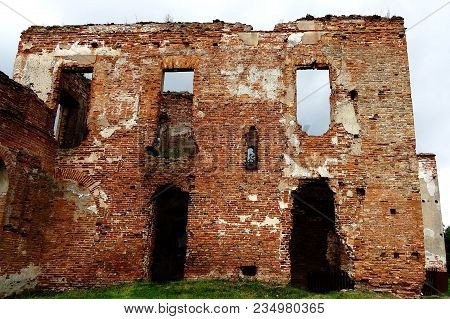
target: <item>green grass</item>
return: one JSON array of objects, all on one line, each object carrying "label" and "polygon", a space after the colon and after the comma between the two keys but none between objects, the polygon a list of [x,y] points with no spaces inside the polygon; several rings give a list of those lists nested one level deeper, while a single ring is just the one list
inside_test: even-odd
[{"label": "green grass", "polygon": [[310,298],[319,299],[323,298],[338,299],[354,299],[395,298],[391,294],[362,291],[339,291],[320,294],[309,292],[303,289],[291,286],[279,286],[253,281],[199,280],[189,280],[187,281],[173,282],[162,284],[141,281],[128,284],[117,285],[105,288],[97,288],[82,290],[73,290],[60,293],[53,293],[35,292],[22,295],[18,298],[46,298],[69,299],[106,299],[110,298],[125,299],[129,298],[150,299],[174,299],[178,298],[193,299],[219,299],[223,298],[236,299],[240,298],[257,299],[255,298],[264,299],[268,298],[279,299],[291,299]]}]

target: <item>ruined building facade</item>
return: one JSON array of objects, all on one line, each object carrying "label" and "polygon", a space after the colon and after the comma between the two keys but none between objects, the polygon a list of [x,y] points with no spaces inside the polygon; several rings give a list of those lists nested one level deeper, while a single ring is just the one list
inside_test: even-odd
[{"label": "ruined building facade", "polygon": [[[12,79],[0,76],[0,191],[0,293],[9,294],[30,288],[59,289],[105,285],[142,279],[161,280],[252,277],[260,280],[314,287],[315,279],[335,276],[343,284],[329,288],[369,287],[413,296],[420,292],[426,275],[423,224],[405,32],[402,18],[348,17],[307,18],[277,25],[272,32],[252,31],[252,27],[238,23],[145,23],[129,25],[94,25],[30,28],[22,33]],[[296,71],[300,69],[328,70],[330,81],[330,126],[323,135],[308,135],[296,121]],[[165,92],[163,86],[165,74],[176,71],[193,71],[193,93]]]}]

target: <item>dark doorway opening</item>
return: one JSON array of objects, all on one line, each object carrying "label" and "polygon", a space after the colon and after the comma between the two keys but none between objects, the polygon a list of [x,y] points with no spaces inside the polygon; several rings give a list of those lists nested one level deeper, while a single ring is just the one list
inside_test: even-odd
[{"label": "dark doorway opening", "polygon": [[291,267],[291,280],[292,284],[304,287],[312,291],[322,292],[347,288],[352,288],[353,284],[347,274],[340,270],[340,241],[335,229],[335,213],[334,194],[324,179],[319,180],[309,180],[302,183],[292,194],[293,199],[292,218],[292,228],[290,245]]},{"label": "dark doorway opening", "polygon": [[153,253],[153,261],[151,269],[151,281],[171,281],[182,280],[184,277],[184,268],[187,246],[187,235],[186,231],[189,194],[174,186],[170,185],[161,188],[154,194],[155,220],[155,237]]}]

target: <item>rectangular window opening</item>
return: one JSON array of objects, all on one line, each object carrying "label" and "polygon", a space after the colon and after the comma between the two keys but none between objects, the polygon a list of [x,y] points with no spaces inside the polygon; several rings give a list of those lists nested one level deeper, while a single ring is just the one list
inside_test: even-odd
[{"label": "rectangular window opening", "polygon": [[175,93],[186,93],[193,94],[194,71],[190,69],[183,70],[175,69],[173,70],[164,70],[163,75],[163,84],[162,93],[168,93],[170,92]]},{"label": "rectangular window opening", "polygon": [[330,126],[330,101],[331,89],[328,69],[300,69],[296,71],[296,84],[297,98],[296,102],[297,106],[297,121],[301,126],[303,131],[309,135],[316,136],[320,136],[327,132]]},{"label": "rectangular window opening", "polygon": [[87,116],[91,92],[91,84],[93,76],[93,69],[63,69],[59,81],[57,106],[56,111],[53,130],[54,137],[61,148],[72,148],[80,145],[87,135]]}]

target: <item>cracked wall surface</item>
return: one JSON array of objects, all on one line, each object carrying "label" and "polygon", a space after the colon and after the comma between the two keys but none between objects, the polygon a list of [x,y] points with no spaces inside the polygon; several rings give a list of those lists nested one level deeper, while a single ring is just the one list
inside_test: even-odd
[{"label": "cracked wall surface", "polygon": [[[374,287],[406,295],[417,295],[423,283],[425,257],[420,196],[408,64],[403,18],[358,17],[329,17],[308,19],[278,24],[272,32],[253,31],[251,26],[238,23],[141,23],[129,25],[95,25],[28,28],[22,35],[14,70],[14,80],[32,89],[44,101],[51,115],[56,112],[59,84],[64,69],[93,70],[87,118],[87,135],[78,147],[54,150],[42,166],[54,183],[50,192],[53,199],[46,215],[52,226],[42,234],[45,245],[35,264],[39,266],[38,286],[52,288],[99,285],[150,278],[154,232],[154,199],[160,186],[177,187],[189,194],[185,278],[239,278],[242,267],[257,266],[256,279],[285,283],[290,280],[291,257],[289,251],[292,223],[292,193],[304,179],[324,179],[334,195],[336,228],[334,241],[338,242],[347,259],[343,270],[354,280],[357,287]],[[329,68],[331,88],[331,123],[328,131],[320,136],[308,136],[296,122],[296,71],[300,68]],[[193,96],[171,95],[166,97],[161,92],[164,70],[194,69]],[[158,142],[163,112],[169,115],[168,135],[196,147],[185,156],[158,156]],[[256,170],[246,170],[246,134],[253,125],[258,131],[258,166]],[[12,148],[10,140],[0,140],[7,153]],[[37,143],[32,152],[45,156]],[[13,272],[18,273],[29,264],[25,262]],[[69,236],[60,236],[68,229],[73,229]],[[63,244],[56,248],[55,237]]]}]

